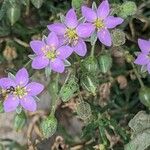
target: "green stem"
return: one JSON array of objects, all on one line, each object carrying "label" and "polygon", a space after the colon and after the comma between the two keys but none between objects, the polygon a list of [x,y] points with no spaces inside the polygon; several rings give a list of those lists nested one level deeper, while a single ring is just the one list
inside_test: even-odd
[{"label": "green stem", "polygon": [[91,49],[91,57],[95,56],[94,55],[95,47],[96,42],[94,42]]},{"label": "green stem", "polygon": [[140,75],[139,75],[135,66],[134,63],[131,62],[131,64],[133,68],[135,74],[142,88],[145,87],[143,81],[141,79]]}]

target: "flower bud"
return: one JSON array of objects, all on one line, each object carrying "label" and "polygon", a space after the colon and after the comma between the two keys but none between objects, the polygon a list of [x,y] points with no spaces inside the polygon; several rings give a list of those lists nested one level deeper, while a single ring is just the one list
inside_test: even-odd
[{"label": "flower bud", "polygon": [[82,5],[84,0],[72,0],[72,7],[78,10],[80,9]]},{"label": "flower bud", "polygon": [[142,104],[143,104],[149,108],[150,108],[150,88],[148,87],[143,87],[145,88],[141,88],[139,92],[139,98]]},{"label": "flower bud", "polygon": [[88,74],[83,74],[81,77],[81,84],[82,88],[90,92],[94,95],[96,95],[97,84],[97,80],[95,75],[90,74],[86,75]]},{"label": "flower bud", "polygon": [[83,60],[82,65],[87,71],[93,73],[97,73],[98,69],[98,63],[96,58],[90,56],[88,57],[87,58]]},{"label": "flower bud", "polygon": [[7,45],[4,50],[3,53],[4,58],[9,62],[13,61],[12,60],[17,58],[17,54],[16,49],[15,47],[11,47]]},{"label": "flower bud", "polygon": [[125,2],[121,5],[119,14],[118,15],[123,18],[128,18],[126,17],[131,16],[135,14],[137,10],[137,6],[136,6],[135,2],[131,1],[127,1]]},{"label": "flower bud", "polygon": [[31,0],[32,4],[38,9],[41,7],[44,1],[45,0]]},{"label": "flower bud", "polygon": [[77,111],[76,109],[77,113],[77,114],[79,117],[80,118],[84,120],[85,120],[91,117],[92,113],[91,114],[91,109],[90,105],[86,102],[80,102],[77,106]]},{"label": "flower bud", "polygon": [[100,71],[103,73],[106,73],[111,69],[112,65],[112,59],[110,55],[108,54],[103,54],[99,56],[98,59]]},{"label": "flower bud", "polygon": [[12,27],[19,19],[21,14],[21,10],[19,5],[15,5],[17,6],[10,6],[12,7],[8,8],[7,13],[7,17],[9,20],[11,24]]},{"label": "flower bud", "polygon": [[65,82],[65,83],[61,88],[59,95],[63,102],[66,102],[70,100],[70,99],[73,95],[78,89],[77,78],[73,75],[72,75],[67,79],[69,80]]},{"label": "flower bud", "polygon": [[48,117],[41,122],[41,129],[44,137],[47,138],[51,137],[56,131],[57,129],[57,120],[54,116],[50,116]]},{"label": "flower bud", "polygon": [[124,44],[126,40],[125,38],[125,34],[122,30],[118,29],[114,29],[112,32],[112,41],[114,46],[120,46]]}]

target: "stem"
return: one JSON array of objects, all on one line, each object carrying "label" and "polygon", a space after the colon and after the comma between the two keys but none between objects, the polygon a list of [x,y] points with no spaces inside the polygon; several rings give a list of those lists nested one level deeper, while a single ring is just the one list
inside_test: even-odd
[{"label": "stem", "polygon": [[93,57],[94,56],[95,46],[96,42],[94,42],[91,49],[91,56]]},{"label": "stem", "polygon": [[131,64],[135,73],[136,76],[139,82],[141,87],[142,87],[143,89],[144,85],[143,81],[142,81],[140,76],[139,75],[135,66],[134,63],[131,62]]}]

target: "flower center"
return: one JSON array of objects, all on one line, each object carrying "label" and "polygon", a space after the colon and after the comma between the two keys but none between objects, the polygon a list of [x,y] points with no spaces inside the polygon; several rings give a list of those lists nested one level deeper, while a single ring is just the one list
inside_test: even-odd
[{"label": "flower center", "polygon": [[15,89],[15,90],[14,94],[18,97],[21,98],[26,95],[27,95],[27,92],[25,87],[23,87],[17,86]]},{"label": "flower center", "polygon": [[48,51],[47,51],[45,55],[47,58],[52,60],[56,58],[57,55],[55,51],[50,50]]},{"label": "flower center", "polygon": [[78,40],[78,36],[75,29],[68,28],[66,31],[65,36],[65,38],[66,36],[70,44],[74,44],[75,45],[76,44]]},{"label": "flower center", "polygon": [[97,18],[94,23],[94,25],[98,30],[104,27],[104,24],[102,20],[98,18]]},{"label": "flower center", "polygon": [[57,57],[58,53],[58,51],[57,53],[54,46],[52,46],[46,45],[46,46],[42,48],[42,50],[44,53],[46,57],[47,58],[51,60],[55,59]]}]

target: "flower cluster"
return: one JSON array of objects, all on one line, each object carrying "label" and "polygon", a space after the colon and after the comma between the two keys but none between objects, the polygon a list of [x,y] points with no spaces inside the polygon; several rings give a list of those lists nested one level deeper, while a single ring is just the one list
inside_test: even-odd
[{"label": "flower cluster", "polygon": [[138,44],[141,50],[141,52],[139,53],[137,58],[136,59],[134,63],[140,65],[144,66],[147,70],[149,73],[150,75],[150,39],[149,41],[141,39],[138,39]]},{"label": "flower cluster", "polygon": [[81,11],[82,9],[82,16],[84,17],[84,21],[81,22],[82,19],[78,19],[75,11],[73,8],[68,11],[65,17],[64,22],[60,23],[55,23],[47,26],[50,31],[50,32],[47,38],[43,40],[39,41],[32,41],[31,40],[30,45],[33,51],[35,52],[36,56],[33,60],[32,65],[32,67],[36,69],[40,69],[44,68],[48,66],[53,70],[57,72],[62,73],[64,70],[64,61],[74,52],[80,56],[85,56],[87,52],[87,47],[85,41],[86,39],[91,37],[92,35],[96,33],[98,38],[100,42],[106,46],[111,46],[112,42],[110,33],[108,29],[110,29],[114,28],[118,25],[120,25],[123,21],[123,19],[119,17],[109,16],[110,12],[109,4],[107,0],[105,0],[99,5],[98,9],[94,10],[85,6],[82,6]]},{"label": "flower cluster", "polygon": [[0,86],[2,89],[2,93],[5,94],[3,93],[7,94],[5,96],[3,106],[4,104],[4,111],[6,112],[10,112],[16,110],[16,108],[20,105],[25,109],[29,111],[35,111],[37,107],[36,101],[35,100],[35,96],[39,94],[43,91],[44,87],[43,85],[35,82],[30,82],[29,84],[29,76],[27,71],[25,68],[21,68],[16,74],[17,75],[13,77],[9,77],[0,79]]}]

